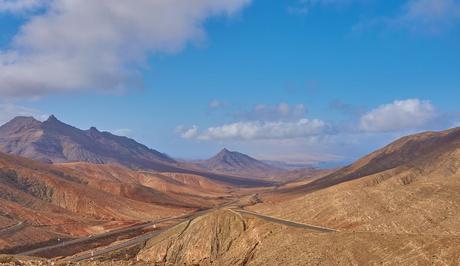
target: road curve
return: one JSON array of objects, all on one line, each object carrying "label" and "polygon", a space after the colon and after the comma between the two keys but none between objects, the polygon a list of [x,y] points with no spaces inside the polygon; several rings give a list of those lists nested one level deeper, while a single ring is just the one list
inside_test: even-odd
[{"label": "road curve", "polygon": [[112,252],[120,249],[127,248],[146,241],[158,235],[169,228],[165,228],[165,229],[155,231],[147,233],[143,235],[129,240],[122,243],[107,247],[95,251],[87,252],[87,253],[66,259],[65,261],[70,262],[76,263],[85,260],[100,256],[110,252]]},{"label": "road curve", "polygon": [[[145,234],[126,241],[122,243],[100,249],[95,251],[87,252],[83,254],[73,257],[65,259],[65,261],[74,263],[93,258],[118,250],[125,248],[131,247],[146,241],[171,228],[164,228],[164,229],[151,232]],[[249,215],[272,222],[292,227],[299,228],[314,232],[327,233],[334,232],[338,232],[335,229],[311,225],[305,224],[277,218],[256,213],[240,209],[229,208],[228,210],[240,213],[240,214]],[[224,206],[220,206],[212,209],[200,211],[187,216],[189,222],[190,221],[200,216],[202,216],[217,209],[223,208],[234,203],[235,202],[229,203]]]},{"label": "road curve", "polygon": [[[95,251],[87,252],[83,254],[65,259],[63,260],[69,262],[74,262],[74,263],[93,258],[121,249],[130,247],[148,240],[154,237],[171,228],[170,227],[159,230],[153,231],[126,241],[122,243],[111,246],[106,247]],[[185,219],[190,221],[198,217],[202,216],[215,210],[224,208],[236,203],[239,200],[234,200],[211,209],[199,211],[189,214],[182,216],[172,218],[168,218],[161,220],[163,222],[172,220]]]},{"label": "road curve", "polygon": [[17,255],[29,256],[43,252],[57,248],[61,248],[66,247],[72,245],[83,243],[91,240],[95,240],[115,235],[120,234],[126,233],[131,231],[138,230],[153,226],[153,225],[159,223],[179,219],[183,216],[178,217],[173,217],[161,219],[154,221],[138,225],[132,226],[125,228],[115,230],[108,232],[95,235],[88,237],[80,238],[56,244],[49,246],[38,248],[20,253]]},{"label": "road curve", "polygon": [[323,227],[312,225],[301,223],[291,221],[274,217],[270,216],[268,216],[253,212],[241,209],[232,209],[232,210],[241,214],[250,215],[267,221],[292,227],[299,228],[314,232],[325,233],[338,232],[338,230],[330,228]]},{"label": "road curve", "polygon": [[[77,256],[64,259],[64,261],[69,262],[74,262],[74,263],[89,259],[96,257],[118,250],[136,245],[146,241],[154,237],[171,228],[172,227],[168,227],[163,229],[150,232],[140,236],[131,239],[116,245],[110,246],[94,251],[87,252],[83,254]],[[194,219],[199,216],[201,216],[211,211],[212,210],[204,210],[206,211],[201,211],[182,217],[172,218],[163,220],[163,221],[182,219],[187,218],[189,221]]]}]

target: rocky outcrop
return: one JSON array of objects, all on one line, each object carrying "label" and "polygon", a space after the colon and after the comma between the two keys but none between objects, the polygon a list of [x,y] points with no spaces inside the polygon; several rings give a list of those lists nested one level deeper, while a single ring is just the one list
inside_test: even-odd
[{"label": "rocky outcrop", "polygon": [[259,242],[260,235],[253,227],[249,228],[246,220],[238,214],[230,210],[220,210],[212,213],[181,224],[159,236],[149,241],[144,249],[137,256],[137,260],[153,263],[169,265],[244,265],[250,260],[253,253]]}]

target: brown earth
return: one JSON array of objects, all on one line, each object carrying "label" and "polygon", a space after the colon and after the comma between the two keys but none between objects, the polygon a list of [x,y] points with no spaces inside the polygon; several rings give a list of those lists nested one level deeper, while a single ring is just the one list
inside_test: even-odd
[{"label": "brown earth", "polygon": [[68,172],[82,180],[89,186],[109,193],[113,195],[120,196],[143,202],[154,203],[167,206],[180,206],[194,208],[212,207],[223,202],[225,197],[231,196],[228,192],[232,187],[228,185],[210,180],[205,177],[197,175],[181,173],[158,173],[132,170],[121,166],[105,164],[71,163],[57,165],[59,168]]},{"label": "brown earth", "polygon": [[453,265],[460,262],[460,237],[455,236],[422,235],[363,232],[313,233],[300,229],[296,229],[240,215],[228,210],[222,210],[177,226],[169,231],[151,240],[147,244],[131,261],[140,263],[160,265],[308,265],[414,265],[441,264]]},{"label": "brown earth", "polygon": [[[169,173],[163,174],[139,172],[116,166],[84,164],[54,165],[44,164],[18,157],[0,153],[0,250],[10,250],[14,247],[25,247],[50,242],[58,238],[66,239],[94,234],[144,221],[150,221],[165,217],[176,216],[203,208],[208,208],[227,201],[230,194],[225,192],[229,187],[206,179],[200,176]],[[13,226],[12,230],[7,228]]]},{"label": "brown earth", "polygon": [[[256,211],[297,221],[326,226],[348,231],[450,235],[460,235],[460,129],[455,129],[438,133],[430,132],[402,138],[386,147],[367,156],[350,166],[330,175],[301,186],[287,189],[261,196],[264,203],[250,208]],[[321,185],[339,183],[323,189],[318,189]],[[371,174],[359,177],[358,173]]]}]

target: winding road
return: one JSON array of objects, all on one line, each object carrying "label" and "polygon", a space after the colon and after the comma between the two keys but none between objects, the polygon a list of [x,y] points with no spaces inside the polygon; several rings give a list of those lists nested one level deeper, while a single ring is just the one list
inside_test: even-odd
[{"label": "winding road", "polygon": [[[236,200],[211,209],[199,211],[181,216],[165,218],[150,222],[92,236],[72,240],[49,246],[36,249],[21,253],[18,255],[33,255],[66,247],[73,245],[84,244],[90,241],[94,241],[100,239],[137,230],[139,230],[154,226],[156,224],[169,221],[190,221],[198,217],[219,209],[225,208],[241,215],[246,215],[258,218],[270,222],[319,233],[326,233],[337,232],[338,230],[324,227],[300,223],[283,219],[265,215],[239,208],[232,207],[230,206],[238,201]],[[156,236],[169,229],[170,227],[164,228],[164,229],[152,231],[125,241],[121,243],[86,252],[76,256],[64,259],[65,261],[74,263],[93,258],[115,251],[131,247],[142,243]],[[0,230],[0,233],[13,230],[20,228],[24,224],[20,223],[19,224]]]},{"label": "winding road", "polygon": [[156,224],[169,221],[180,219],[189,218],[187,217],[191,215],[185,215],[183,216],[166,218],[138,225],[133,226],[126,228],[119,229],[108,232],[86,237],[73,240],[67,241],[53,245],[39,248],[20,253],[17,255],[29,256],[48,251],[58,248],[62,248],[78,244],[82,244],[89,241],[96,240],[116,235],[127,233],[132,231],[139,230],[150,227]]},{"label": "winding road", "polygon": [[[234,200],[211,209],[198,211],[180,216],[164,218],[142,224],[116,230],[87,237],[79,238],[48,246],[26,251],[16,255],[31,256],[46,252],[52,251],[54,249],[60,249],[71,246],[88,243],[88,242],[95,241],[108,237],[119,235],[151,227],[160,223],[171,221],[191,220],[217,209],[226,207],[236,203],[239,200]],[[109,246],[98,251],[89,252],[80,256],[71,259],[71,261],[77,262],[86,259],[104,254],[116,250],[132,246],[142,242],[159,234],[168,228],[161,230],[156,230],[134,238],[119,244],[113,246]],[[6,228],[0,231],[1,234],[4,230],[10,232],[19,228],[24,225],[22,223],[11,227]]]},{"label": "winding road", "polygon": [[[164,229],[151,232],[147,233],[143,235],[121,243],[94,251],[89,252],[67,259],[66,261],[74,263],[93,258],[118,250],[131,247],[138,244],[142,243],[156,236],[169,229],[168,227]],[[300,223],[274,217],[268,216],[261,214],[241,209],[229,208],[228,210],[244,215],[248,215],[271,222],[291,227],[298,228],[318,233],[327,233],[338,232],[338,230],[330,228],[323,227]],[[200,216],[202,216],[210,212],[216,210],[214,209],[198,212],[193,214],[188,217],[190,221]]]},{"label": "winding road", "polygon": [[249,211],[241,209],[232,209],[232,210],[241,214],[248,215],[261,219],[271,222],[284,225],[286,226],[298,228],[303,229],[314,232],[325,233],[337,232],[339,231],[335,229],[318,226],[301,223],[296,222],[265,215]]},{"label": "winding road", "polygon": [[146,241],[160,234],[170,228],[166,228],[164,229],[155,231],[147,233],[143,235],[129,240],[119,244],[113,245],[99,250],[88,252],[68,259],[65,261],[76,263],[85,260],[100,256],[114,251],[126,248],[128,248]]}]

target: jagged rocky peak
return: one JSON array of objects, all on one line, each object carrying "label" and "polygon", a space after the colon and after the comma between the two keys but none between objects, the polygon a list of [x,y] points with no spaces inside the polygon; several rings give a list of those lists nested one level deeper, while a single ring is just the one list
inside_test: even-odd
[{"label": "jagged rocky peak", "polygon": [[52,115],[50,115],[47,120],[44,121],[44,123],[63,123],[59,120],[58,120],[56,116]]}]

